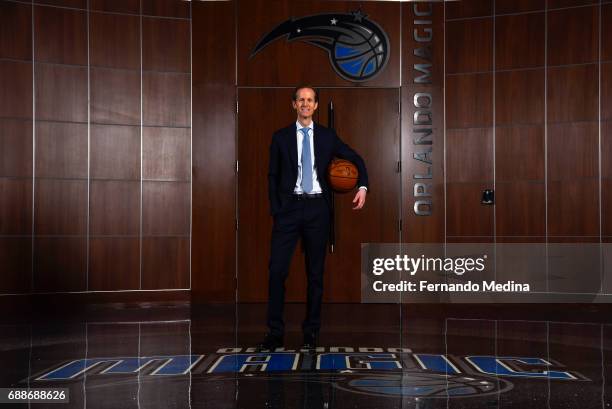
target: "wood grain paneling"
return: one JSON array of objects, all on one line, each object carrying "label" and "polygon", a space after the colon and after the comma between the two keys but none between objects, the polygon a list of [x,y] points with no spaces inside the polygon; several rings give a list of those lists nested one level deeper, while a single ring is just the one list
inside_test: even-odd
[{"label": "wood grain paneling", "polygon": [[90,9],[96,11],[103,11],[120,13],[124,13],[139,14],[140,10],[140,0],[90,0]]},{"label": "wood grain paneling", "polygon": [[586,178],[597,178],[599,173],[598,154],[599,147],[598,138],[598,124],[594,122],[589,123],[584,122],[582,123],[570,123],[550,125],[548,128],[548,177],[549,181],[555,181],[574,180]]},{"label": "wood grain paneling", "polygon": [[133,180],[140,178],[140,158],[141,154],[140,149],[140,128],[133,126],[99,125],[92,125],[90,131],[91,135],[90,142],[91,146],[90,159],[90,178],[123,179]]},{"label": "wood grain paneling", "polygon": [[92,180],[90,187],[90,235],[139,235],[140,229],[140,182],[134,181],[102,181]]},{"label": "wood grain paneling", "polygon": [[32,231],[32,179],[20,179],[0,178],[0,235],[31,235]]},{"label": "wood grain paneling", "polygon": [[143,229],[143,234],[147,236],[152,235],[190,235],[190,183],[166,182],[159,182],[145,181],[143,184],[143,213],[142,217]]},{"label": "wood grain paneling", "polygon": [[612,243],[612,223],[612,213],[603,209],[609,209],[612,205],[612,179],[608,177],[609,178],[602,179],[602,193],[601,191],[602,199],[602,219],[602,236],[608,236],[608,242]]},{"label": "wood grain paneling", "polygon": [[141,0],[142,12],[145,15],[152,16],[171,17],[186,18],[190,17],[190,2],[158,0]]},{"label": "wood grain paneling", "polygon": [[106,123],[130,125],[135,125],[140,124],[141,120],[140,113],[140,72],[136,71],[117,70],[111,69],[91,68],[91,120],[95,123]]},{"label": "wood grain paneling", "polygon": [[526,14],[495,17],[495,65],[496,69],[505,69],[535,67],[539,67],[544,65],[544,61],[545,13],[536,13],[532,14]]},{"label": "wood grain paneling", "polygon": [[27,62],[5,61],[0,61],[0,117],[28,118],[32,118],[32,63]]},{"label": "wood grain paneling", "polygon": [[90,247],[89,286],[90,290],[101,290],[105,291],[120,290],[133,290],[139,288],[140,259],[140,242],[139,238],[121,238],[117,237],[109,238],[101,238],[91,238],[89,242]]},{"label": "wood grain paneling", "polygon": [[[578,235],[558,236],[549,234],[547,241],[549,243],[591,243],[595,244],[600,242],[600,237],[597,235]],[[556,265],[548,266],[552,270],[556,269]],[[548,289],[551,291],[555,291],[554,289]],[[594,270],[587,266],[591,271]],[[567,287],[566,291],[570,289]],[[573,291],[576,290],[575,286]],[[592,292],[597,292],[596,290]],[[554,260],[555,262],[559,261]],[[589,279],[592,277],[588,277]]]},{"label": "wood grain paneling", "polygon": [[57,122],[36,122],[36,177],[43,177],[72,178],[87,178],[88,172],[88,132],[86,124],[63,123]]},{"label": "wood grain paneling", "polygon": [[[141,124],[141,57],[150,70],[185,72],[181,74],[152,73],[143,82],[149,123],[154,126],[190,127],[190,2],[158,0],[37,0],[33,6],[27,2],[0,1],[0,187],[2,191],[0,231],[4,241],[11,240],[7,235],[31,236],[33,227],[37,235],[34,248],[30,248],[31,238],[22,237],[1,247],[12,255],[4,258],[0,292],[28,292],[30,287],[29,276],[35,275],[34,291],[86,291],[88,205],[91,201],[91,234],[116,236],[111,238],[97,236],[91,243],[92,290],[138,289],[140,264],[139,234],[140,230]],[[160,137],[156,127],[147,141],[147,174],[152,178],[189,181],[190,177],[190,129],[164,129]],[[152,191],[151,235],[158,226],[169,235],[190,235],[190,182]],[[189,281],[189,255],[178,257],[186,268],[171,282]],[[141,30],[139,12],[142,4],[146,16],[147,27]],[[149,47],[141,49],[141,32]],[[89,112],[91,116],[91,135],[88,131]],[[208,28],[216,33],[220,29],[214,25]],[[37,61],[34,68],[31,63],[32,53]],[[206,17],[216,23],[218,15]],[[38,178],[33,186],[32,173]],[[33,110],[37,121],[32,123]],[[227,27],[233,32],[234,24]],[[124,234],[132,237],[115,237]]]},{"label": "wood grain paneling", "polygon": [[544,123],[545,117],[544,113],[545,75],[544,69],[539,69],[535,70],[527,70],[499,72],[495,74],[495,84],[496,88],[495,97],[495,117],[496,125],[521,124],[540,124]]},{"label": "wood grain paneling", "polygon": [[0,258],[3,262],[0,265],[0,293],[26,293],[30,291],[32,271],[32,239],[29,237],[21,238],[14,238],[4,237],[0,239]]},{"label": "wood grain paneling", "polygon": [[601,19],[602,24],[601,31],[601,39],[602,43],[601,48],[601,60],[606,61],[612,61],[612,4],[605,4],[601,6],[601,10],[602,14]]},{"label": "wood grain paneling", "polygon": [[142,58],[144,70],[169,71],[190,72],[190,22],[187,20],[174,20],[154,18],[143,18],[142,37]]},{"label": "wood grain paneling", "polygon": [[493,62],[493,20],[490,18],[484,19],[464,20],[447,22],[446,27],[446,73],[457,73],[491,71]]},{"label": "wood grain paneling", "polygon": [[[193,2],[193,50],[197,50],[193,55],[193,154],[193,176],[192,247],[198,251],[192,251],[192,288],[193,302],[235,302],[235,259],[236,243],[235,228],[235,188],[236,184],[235,165],[236,156],[235,127],[236,80],[235,69],[235,48],[230,46],[226,47],[220,46],[218,39],[224,37],[229,44],[235,44],[234,2]],[[209,245],[214,236],[215,245]],[[226,24],[217,24],[222,20]],[[216,64],[209,64],[213,59]]]},{"label": "wood grain paneling", "polygon": [[[325,291],[324,300],[331,302],[360,302],[360,284],[351,278],[360,267],[361,251],[361,243],[399,243],[398,221],[400,216],[400,197],[399,188],[401,181],[394,165],[400,158],[400,131],[399,117],[396,110],[399,103],[399,91],[395,89],[321,89],[319,123],[328,124],[327,108],[329,101],[333,101],[335,112],[335,128],[339,136],[350,146],[361,155],[366,164],[370,186],[365,207],[359,211],[352,210],[354,193],[335,194],[335,220],[336,242],[334,253],[328,255],[326,260]],[[377,129],[377,136],[373,138],[368,129]],[[296,279],[304,281],[304,276],[300,275]],[[354,101],[360,101],[359,107],[354,105]]]},{"label": "wood grain paneling", "polygon": [[32,177],[32,121],[28,120],[0,119],[0,176],[27,177]]},{"label": "wood grain paneling", "polygon": [[547,0],[547,7],[550,9],[567,7],[571,7],[585,5],[596,4],[603,0]]},{"label": "wood grain paneling", "polygon": [[601,120],[612,120],[612,63],[601,63],[601,85],[600,89],[601,95]]},{"label": "wood grain paneling", "polygon": [[87,16],[86,12],[61,8],[36,6],[34,8],[35,58],[37,62],[49,62],[65,64],[87,65]]},{"label": "wood grain paneling", "polygon": [[534,182],[528,181],[523,181],[501,182],[497,181],[495,188],[495,217],[496,235],[503,236],[545,236],[546,232],[546,219],[545,215],[546,209],[546,187],[543,181]]},{"label": "wood grain paneling", "polygon": [[488,16],[492,15],[493,5],[493,0],[463,0],[465,1],[453,2],[449,2],[445,4],[446,8],[446,19],[452,19],[483,16]]},{"label": "wood grain paneling", "polygon": [[446,85],[446,128],[485,127],[492,126],[493,119],[492,110],[493,93],[492,90],[492,74],[470,74],[466,75],[457,75],[447,76]]},{"label": "wood grain paneling", "polygon": [[143,178],[147,179],[188,181],[190,177],[191,133],[189,129],[181,128],[145,127],[143,130]]},{"label": "wood grain paneling", "polygon": [[489,181],[493,179],[493,130],[490,128],[479,128],[475,129],[464,129],[448,130],[446,134],[446,161],[447,177],[446,179],[448,183],[459,182],[476,182]]},{"label": "wood grain paneling", "polygon": [[144,125],[163,126],[182,126],[186,127],[191,125],[190,112],[190,90],[191,86],[189,74],[145,72],[143,75],[143,119]]},{"label": "wood grain paneling", "polygon": [[[358,7],[354,2],[348,1],[320,2],[271,2],[264,0],[240,0],[237,9],[238,41],[238,84],[245,86],[293,86],[304,81],[319,86],[344,86],[355,84],[341,78],[333,69],[326,51],[300,41],[287,42],[284,37],[270,44],[254,57],[250,58],[252,51],[259,40],[278,25],[292,16],[296,18],[322,13],[344,13],[355,11]],[[388,65],[376,77],[369,81],[360,84],[364,86],[400,86],[400,2],[367,2],[362,5],[362,11],[383,28],[389,37],[390,47],[390,55]]]},{"label": "wood grain paneling", "polygon": [[548,59],[548,65],[575,64],[593,62],[597,61],[598,55],[598,7],[585,7],[583,8],[577,8],[553,11],[548,12],[547,20],[548,22],[548,41],[547,45]]},{"label": "wood grain paneling", "polygon": [[3,0],[0,4],[0,58],[7,58],[25,60],[32,60],[32,33],[31,29],[32,21],[30,5],[16,3]]},{"label": "wood grain paneling", "polygon": [[40,64],[36,64],[35,70],[36,102],[36,117],[40,120],[48,120],[78,122],[86,122],[88,109],[87,104],[87,68],[55,65]]},{"label": "wood grain paneling", "polygon": [[493,226],[494,206],[481,205],[481,199],[483,190],[493,188],[493,181],[486,183],[451,183],[447,184],[446,196],[447,236],[493,236]]},{"label": "wood grain paneling", "polygon": [[[90,65],[95,66],[133,69],[140,70],[140,19],[136,16],[129,16],[116,14],[94,13],[90,13]],[[115,2],[122,5],[125,2]]]},{"label": "wood grain paneling", "polygon": [[575,180],[548,181],[548,232],[550,236],[599,236],[599,188],[597,179],[587,179]]},{"label": "wood grain paneling", "polygon": [[518,127],[500,127],[496,128],[496,137],[495,141],[496,157],[495,163],[496,181],[543,181],[545,176],[544,126],[520,126]]},{"label": "wood grain paneling", "polygon": [[593,121],[598,119],[598,69],[597,64],[593,65],[549,68],[548,73],[548,86],[547,93],[548,113],[547,120],[550,122]]},{"label": "wood grain paneling", "polygon": [[142,239],[142,289],[188,288],[189,288],[189,238],[165,237],[148,237]]},{"label": "wood grain paneling", "polygon": [[35,3],[41,4],[45,4],[55,6],[74,8],[85,9],[87,6],[87,0],[36,0]]},{"label": "wood grain paneling", "polygon": [[81,235],[86,234],[87,185],[87,181],[75,180],[43,180],[36,180],[35,195],[35,234],[40,235]]},{"label": "wood grain paneling", "polygon": [[496,14],[518,13],[523,12],[539,10],[544,10],[545,6],[545,0],[495,0],[495,10]]},{"label": "wood grain paneling", "polygon": [[602,160],[601,173],[602,178],[612,178],[612,121],[606,121],[601,123],[601,156]]},{"label": "wood grain paneling", "polygon": [[55,237],[52,238],[48,237],[45,238],[39,237],[35,239],[34,248],[34,272],[33,287],[34,291],[44,292],[61,291],[82,291],[86,289],[86,273],[87,269],[86,260],[86,252],[87,240],[83,238]]}]

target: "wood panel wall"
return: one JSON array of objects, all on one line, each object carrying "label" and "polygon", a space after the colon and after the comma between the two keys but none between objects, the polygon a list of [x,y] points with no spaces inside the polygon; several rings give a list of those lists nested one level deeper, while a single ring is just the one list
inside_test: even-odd
[{"label": "wood panel wall", "polygon": [[2,0],[0,4],[0,189],[0,294],[190,289],[191,197],[191,8],[190,3],[150,0],[121,2],[98,0],[52,0],[30,3]]},{"label": "wood panel wall", "polygon": [[[382,87],[399,89],[401,97],[401,239],[406,242],[509,241],[612,241],[612,2],[594,0],[465,0],[432,5],[432,84],[414,84],[415,43],[413,32],[417,16],[413,4],[363,2],[362,8],[388,31],[392,44],[390,64],[376,80],[357,85],[342,80],[333,72],[323,52],[311,46],[280,39],[255,58],[247,58],[260,36],[288,17],[355,9],[353,2],[193,2],[150,0],[118,2],[101,0],[49,0],[31,3],[0,0],[0,240],[0,293],[192,288],[196,301],[235,301],[236,269],[236,87],[291,87],[302,80],[329,87]],[[414,93],[420,90],[433,95],[432,214],[415,214],[415,174],[424,168],[414,157]],[[496,189],[496,206],[480,205],[481,193],[486,188]],[[193,168],[190,103],[193,93]],[[191,85],[191,49],[194,77]],[[420,3],[419,14],[429,6]]]},{"label": "wood panel wall", "polygon": [[193,73],[194,77],[193,88],[194,127],[193,132],[193,218],[192,292],[196,302],[231,302],[235,301],[236,251],[236,142],[235,130],[236,100],[235,25],[234,20],[235,2],[193,2],[193,44],[194,50]]},{"label": "wood panel wall", "polygon": [[[597,242],[607,240],[609,199],[607,136],[608,70],[607,32],[611,24],[609,6],[595,1],[554,1],[512,2],[498,1],[464,1],[446,4],[445,13],[446,43],[446,185],[447,201],[446,241],[551,242]],[[484,206],[479,203],[484,188],[496,189],[496,206]]]}]

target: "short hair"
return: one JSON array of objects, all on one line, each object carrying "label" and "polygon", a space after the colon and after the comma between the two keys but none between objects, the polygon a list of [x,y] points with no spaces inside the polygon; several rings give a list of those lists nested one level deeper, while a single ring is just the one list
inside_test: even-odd
[{"label": "short hair", "polygon": [[299,90],[304,89],[311,89],[314,93],[315,98],[315,102],[318,103],[319,99],[317,90],[312,86],[308,84],[301,84],[294,88],[294,90],[292,98],[293,101],[297,101],[297,95]]}]

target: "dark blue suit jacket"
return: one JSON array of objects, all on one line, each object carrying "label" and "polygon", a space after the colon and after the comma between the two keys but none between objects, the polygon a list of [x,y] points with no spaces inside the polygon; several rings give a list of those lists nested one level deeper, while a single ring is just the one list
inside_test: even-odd
[{"label": "dark blue suit jacket", "polygon": [[[269,184],[269,197],[271,214],[275,215],[283,210],[291,198],[297,181],[298,171],[296,124],[291,125],[277,131],[273,134],[270,148],[268,180]],[[334,130],[327,128],[315,123],[313,128],[314,133],[315,169],[317,173],[318,180],[328,205],[331,201],[331,191],[327,178],[327,169],[332,159],[337,157],[351,161],[357,166],[359,173],[357,186],[368,186],[368,178],[365,163],[361,157],[338,137]]]}]

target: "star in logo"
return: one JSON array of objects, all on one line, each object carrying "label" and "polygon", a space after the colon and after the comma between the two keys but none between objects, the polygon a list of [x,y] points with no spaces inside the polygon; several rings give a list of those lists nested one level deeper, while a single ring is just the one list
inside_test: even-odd
[{"label": "star in logo", "polygon": [[354,21],[361,22],[362,22],[362,19],[364,19],[368,17],[366,14],[362,13],[361,9],[356,11],[351,13],[353,15]]},{"label": "star in logo", "polygon": [[332,18],[330,21],[331,25],[336,25],[338,20],[336,18]]}]

